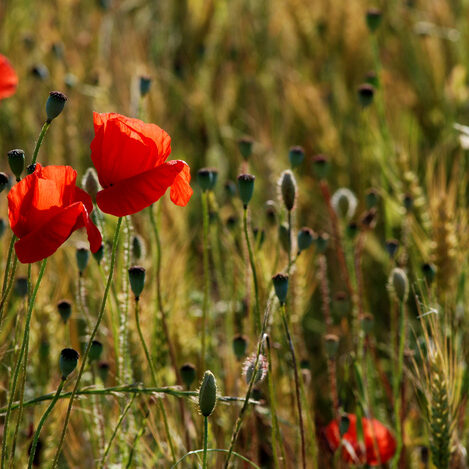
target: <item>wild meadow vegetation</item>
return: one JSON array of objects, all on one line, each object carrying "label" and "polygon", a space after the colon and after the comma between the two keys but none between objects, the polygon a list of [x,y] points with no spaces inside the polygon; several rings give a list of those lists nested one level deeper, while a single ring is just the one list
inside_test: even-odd
[{"label": "wild meadow vegetation", "polygon": [[467,468],[469,430],[467,392],[469,262],[468,226],[469,108],[469,1],[217,0],[64,0],[48,1],[6,0],[0,4],[0,251],[0,404],[1,468],[335,468],[376,466],[394,468]]}]

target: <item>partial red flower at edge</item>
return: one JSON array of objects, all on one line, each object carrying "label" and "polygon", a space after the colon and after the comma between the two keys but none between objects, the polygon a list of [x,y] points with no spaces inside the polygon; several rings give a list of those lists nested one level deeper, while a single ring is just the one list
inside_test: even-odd
[{"label": "partial red flower at edge", "polygon": [[93,113],[95,136],[90,146],[92,160],[98,174],[99,182],[103,188],[97,195],[97,204],[103,212],[120,217],[139,212],[161,198],[169,187],[171,200],[177,205],[186,206],[193,192],[189,184],[191,179],[189,166],[182,160],[166,161],[171,151],[171,138],[165,131],[156,125],[147,123],[115,113]]},{"label": "partial red flower at edge", "polygon": [[[357,438],[356,423],[357,416],[353,414],[347,414],[350,422],[348,430],[343,436],[344,443],[342,445],[342,456],[345,462],[356,462],[357,457],[360,463],[365,463],[371,466],[375,466],[380,463],[383,464],[390,460],[394,455],[396,450],[396,443],[395,439],[388,428],[376,419],[362,418],[362,422],[364,437],[364,447],[359,445]],[[335,420],[328,424],[325,430],[325,436],[333,452],[340,446],[340,436],[338,422]],[[380,459],[378,460],[373,441],[375,437]]]},{"label": "partial red flower at edge", "polygon": [[6,57],[0,54],[0,99],[6,98],[14,94],[16,90],[18,79],[14,69],[13,68]]},{"label": "partial red flower at edge", "polygon": [[15,244],[15,250],[20,262],[25,263],[31,263],[39,261],[50,256],[68,239],[72,232],[82,227],[86,228],[88,238],[92,252],[96,252],[102,244],[102,238],[100,232],[91,220],[89,215],[93,209],[93,204],[90,196],[84,191],[76,186],[77,172],[70,166],[49,166],[43,167],[38,163],[34,173],[25,177],[10,190],[8,196],[8,212],[10,224],[14,233],[19,239]]}]

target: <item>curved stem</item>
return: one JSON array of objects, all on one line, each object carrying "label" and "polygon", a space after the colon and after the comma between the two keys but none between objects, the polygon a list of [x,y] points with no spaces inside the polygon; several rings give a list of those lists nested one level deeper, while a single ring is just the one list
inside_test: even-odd
[{"label": "curved stem", "polygon": [[73,404],[78,388],[82,376],[87,363],[87,360],[90,348],[103,317],[106,303],[114,271],[117,248],[120,228],[122,223],[122,218],[119,217],[114,237],[111,258],[111,263],[108,278],[105,289],[98,317],[94,328],[91,334],[84,354],[82,358],[82,362],[76,382],[71,395],[65,419],[63,428],[52,467],[54,469],[57,467],[59,457],[61,452],[67,429]]},{"label": "curved stem", "polygon": [[43,140],[52,122],[46,121],[43,125],[38,139],[36,143],[35,148],[34,150],[31,164],[33,165],[36,163],[39,150]]},{"label": "curved stem", "polygon": [[[31,297],[26,317],[25,328],[19,357],[15,366],[11,391],[9,398],[8,406],[5,418],[3,434],[1,466],[2,469],[4,468],[7,455],[8,425],[13,403],[15,393],[22,361],[24,357],[25,363],[27,360],[27,356],[24,356],[29,340],[29,330],[33,307],[35,302],[36,295],[44,273],[47,262],[47,258],[42,261],[38,279]],[[21,410],[23,406],[23,400],[21,399],[18,406]],[[22,392],[20,396],[24,396]]]},{"label": "curved stem", "polygon": [[208,417],[204,416],[204,434],[203,441],[204,445],[203,450],[203,469],[207,469],[207,455],[208,435]]},{"label": "curved stem", "polygon": [[62,378],[53,399],[44,413],[41,418],[38,425],[32,441],[30,452],[28,465],[28,469],[32,468],[36,451],[38,440],[43,426],[49,414],[50,414],[54,407],[64,386],[65,380],[66,379]]},{"label": "curved stem", "polygon": [[[183,461],[187,456],[194,455],[201,453],[205,450],[201,449],[200,449],[198,450],[191,451],[187,453],[172,466],[171,465],[171,469],[177,468],[175,467],[179,465],[179,463]],[[233,451],[230,453],[237,457],[249,464],[256,469],[262,469],[252,461],[247,458],[236,452]],[[224,449],[207,449],[207,452],[215,452],[228,453],[228,450]]]}]

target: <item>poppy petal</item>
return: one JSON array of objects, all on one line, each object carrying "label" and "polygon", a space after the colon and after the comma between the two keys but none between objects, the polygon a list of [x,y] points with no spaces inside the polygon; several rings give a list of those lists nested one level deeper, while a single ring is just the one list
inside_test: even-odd
[{"label": "poppy petal", "polygon": [[149,206],[163,196],[166,191],[174,182],[176,178],[183,170],[186,165],[183,161],[175,160],[163,164],[151,170],[120,182],[108,188],[101,190],[97,195],[97,204],[102,211],[109,214],[120,217],[136,213]]},{"label": "poppy petal", "polygon": [[93,208],[93,203],[91,197],[87,192],[82,189],[78,187],[75,187],[74,202],[82,202],[85,206],[89,214],[92,212]]},{"label": "poppy petal", "polygon": [[173,183],[171,187],[170,196],[173,203],[179,206],[185,206],[189,201],[193,193],[193,191],[189,183],[191,179],[190,170],[189,166],[183,161],[184,165],[182,171],[178,174]]},{"label": "poppy petal", "polygon": [[5,56],[0,55],[0,99],[7,98],[15,93],[18,81],[18,78],[15,71]]},{"label": "poppy petal", "polygon": [[76,225],[80,222],[86,226],[91,249],[94,253],[98,250],[101,244],[101,235],[97,229],[91,222],[84,204],[79,201],[60,210],[53,218],[42,224],[39,228],[23,237],[15,243],[15,250],[20,262],[25,263],[31,263],[39,261],[52,255],[69,237],[74,230]]}]

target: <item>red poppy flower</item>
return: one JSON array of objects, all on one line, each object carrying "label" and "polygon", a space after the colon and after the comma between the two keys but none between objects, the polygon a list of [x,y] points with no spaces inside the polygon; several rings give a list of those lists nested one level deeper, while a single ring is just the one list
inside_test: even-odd
[{"label": "red poppy flower", "polygon": [[[347,432],[343,435],[342,448],[342,453],[343,459],[347,462],[366,464],[373,466],[386,463],[394,456],[396,448],[396,442],[393,436],[387,427],[375,419],[362,418],[362,422],[364,438],[364,442],[361,445],[357,440],[356,421],[357,417],[353,414],[348,414],[350,424]],[[325,436],[332,450],[335,451],[340,445],[340,436],[338,423],[335,419],[325,428]],[[375,451],[374,438],[375,439],[379,455],[379,459]]]},{"label": "red poppy flower", "polygon": [[99,231],[90,219],[89,215],[94,207],[89,195],[75,185],[77,174],[71,166],[52,166],[42,167],[37,163],[35,172],[27,176],[12,188],[8,195],[8,208],[10,225],[14,233],[19,239],[15,244],[15,251],[21,263],[32,263],[50,256],[68,239],[72,232],[82,227],[86,228],[90,246],[92,252],[96,252],[101,245],[102,239]]},{"label": "red poppy flower", "polygon": [[15,93],[16,88],[18,81],[17,76],[13,68],[6,57],[0,54],[0,100],[8,97]]},{"label": "red poppy flower", "polygon": [[193,192],[190,186],[190,167],[182,160],[166,161],[171,151],[171,137],[157,125],[145,123],[139,120],[113,113],[103,114],[93,113],[95,136],[91,144],[91,157],[98,174],[99,181],[103,188],[97,195],[97,203],[102,211],[119,217],[136,213],[155,202],[171,187],[170,198],[177,205],[186,206]]}]

